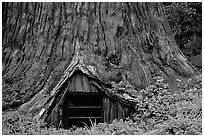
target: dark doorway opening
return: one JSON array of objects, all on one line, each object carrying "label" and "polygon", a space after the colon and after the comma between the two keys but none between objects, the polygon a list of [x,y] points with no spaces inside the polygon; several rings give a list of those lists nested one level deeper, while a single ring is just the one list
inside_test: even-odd
[{"label": "dark doorway opening", "polygon": [[63,127],[67,129],[68,128],[73,127],[71,126],[83,127],[86,125],[91,126],[91,121],[89,120],[92,120],[92,122],[96,122],[97,123],[102,122],[102,95],[97,93],[86,93],[82,92],[84,93],[68,93],[64,102],[63,109],[63,120],[62,118]]}]

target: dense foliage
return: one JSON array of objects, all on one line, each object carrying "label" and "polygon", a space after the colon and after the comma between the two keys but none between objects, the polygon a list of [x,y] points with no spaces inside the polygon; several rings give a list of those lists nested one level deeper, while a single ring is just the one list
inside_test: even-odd
[{"label": "dense foliage", "polygon": [[124,119],[119,120],[115,120],[111,123],[102,123],[96,124],[93,121],[91,127],[86,126],[78,128],[74,127],[68,130],[51,128],[47,128],[43,122],[30,117],[21,115],[17,112],[8,112],[3,115],[3,134],[42,134],[46,135],[53,134],[72,134],[76,135],[85,134],[104,134],[108,135],[113,134],[117,135],[124,134],[122,135],[149,134],[166,134],[171,135],[178,134],[193,135],[202,134],[202,81],[201,74],[196,74],[193,78],[189,79],[180,79],[175,83],[176,87],[174,92],[169,87],[168,83],[165,82],[163,78],[159,76],[154,78],[154,83],[145,89],[141,91],[141,93],[137,99],[137,104],[135,107],[135,111],[131,117]]},{"label": "dense foliage", "polygon": [[[196,76],[195,78],[186,80],[182,79],[183,80],[177,79],[174,91],[171,89],[169,89],[169,84],[164,82],[164,79],[161,77],[155,77],[155,84],[151,85],[145,90],[143,92],[138,102],[140,102],[136,106],[136,111],[133,118],[136,123],[143,123],[148,129],[146,130],[151,130],[158,129],[158,127],[162,129],[162,133],[160,129],[158,134],[200,134],[202,130],[202,99],[201,76]],[[160,127],[164,127],[163,129]]]},{"label": "dense foliage", "polygon": [[175,39],[180,48],[186,57],[194,56],[199,54],[201,53],[202,43],[202,3],[200,2],[173,2],[165,3],[164,1],[163,6],[164,4],[164,9],[167,15],[169,24],[172,31]]}]

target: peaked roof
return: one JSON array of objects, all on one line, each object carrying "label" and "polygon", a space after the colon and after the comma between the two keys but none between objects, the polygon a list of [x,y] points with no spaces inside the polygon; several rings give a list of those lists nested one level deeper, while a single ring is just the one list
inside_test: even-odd
[{"label": "peaked roof", "polygon": [[69,80],[66,81],[64,88],[65,91],[68,91],[73,93],[74,92],[94,93],[94,92],[96,93],[97,92],[97,88],[91,84],[90,85],[90,81],[87,76],[88,75],[86,75],[80,71],[75,71],[73,75],[71,76]]},{"label": "peaked roof", "polygon": [[[106,87],[104,82],[97,76],[96,69],[94,66],[89,65],[85,65],[84,61],[83,60],[83,56],[79,54],[80,46],[77,39],[75,46],[75,52],[73,58],[71,62],[65,71],[60,80],[50,93],[49,96],[44,96],[45,94],[43,93],[47,91],[43,89],[38,93],[29,101],[21,106],[19,109],[20,111],[27,110],[27,113],[32,113],[30,114],[37,112],[41,116],[53,103],[55,99],[55,98],[59,93],[63,87],[63,83],[64,85],[68,79],[77,71],[80,71],[85,74],[90,78],[91,78],[91,84],[92,84],[98,88],[111,98],[121,102],[122,103],[130,106],[134,104],[134,98],[132,98],[129,94],[125,93],[122,95],[116,93],[110,89]],[[40,114],[38,111],[41,109]]]}]

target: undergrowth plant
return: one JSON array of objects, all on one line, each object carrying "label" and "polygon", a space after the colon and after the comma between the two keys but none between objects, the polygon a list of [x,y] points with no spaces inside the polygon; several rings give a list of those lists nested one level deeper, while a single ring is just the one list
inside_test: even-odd
[{"label": "undergrowth plant", "polygon": [[135,107],[135,111],[129,118],[117,120],[114,120],[110,123],[100,123],[96,124],[96,122],[90,120],[91,126],[85,124],[84,127],[73,127],[67,130],[63,129],[57,129],[53,127],[46,128],[46,124],[42,120],[38,120],[26,115],[20,115],[17,111],[4,113],[2,117],[2,134],[7,135],[15,134],[18,135],[156,135],[202,135],[202,81],[201,74],[193,77],[194,78],[180,80],[175,83],[176,91],[171,91],[167,82],[166,83],[162,77],[155,77],[154,83],[145,89],[141,91],[141,94],[137,98],[137,103]]},{"label": "undergrowth plant", "polygon": [[96,125],[96,118],[94,122],[90,119],[89,119],[91,124],[90,128],[86,123],[83,122],[85,129],[88,131],[89,135],[97,135],[98,133],[97,129],[96,128],[97,123]]},{"label": "undergrowth plant", "polygon": [[[202,95],[201,74],[191,79],[185,80],[179,80],[179,82],[175,83],[176,89],[178,91],[170,91],[168,83],[164,82],[164,78],[160,77],[155,78],[155,83],[144,90],[143,89],[142,95],[139,99],[137,104],[135,108],[135,112],[132,117],[136,123],[140,123],[145,125],[146,130],[152,130],[157,129],[157,135],[160,127],[163,135],[164,131],[167,134],[202,134]],[[157,125],[165,125],[163,127],[172,126],[167,129],[162,128]],[[174,129],[179,129],[178,130],[172,130]]]}]

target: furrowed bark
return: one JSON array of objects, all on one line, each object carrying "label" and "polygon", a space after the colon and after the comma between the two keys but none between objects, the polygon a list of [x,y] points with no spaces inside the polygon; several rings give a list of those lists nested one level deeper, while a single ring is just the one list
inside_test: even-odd
[{"label": "furrowed bark", "polygon": [[[94,67],[96,70],[96,77],[105,83],[109,84],[112,82],[118,83],[122,80],[127,81],[136,88],[144,88],[149,84],[153,76],[161,73],[170,76],[178,75],[185,76],[189,76],[195,72],[194,67],[189,64],[179,49],[172,35],[166,18],[160,3],[3,3],[2,38],[2,69],[3,81],[2,79],[3,90],[2,94],[3,98],[3,109],[7,109],[12,107],[16,107],[28,101],[35,95],[41,91],[45,97],[49,96],[51,92],[61,79],[66,69],[72,61],[77,50],[85,65]],[[76,49],[76,40],[80,46]]]}]

